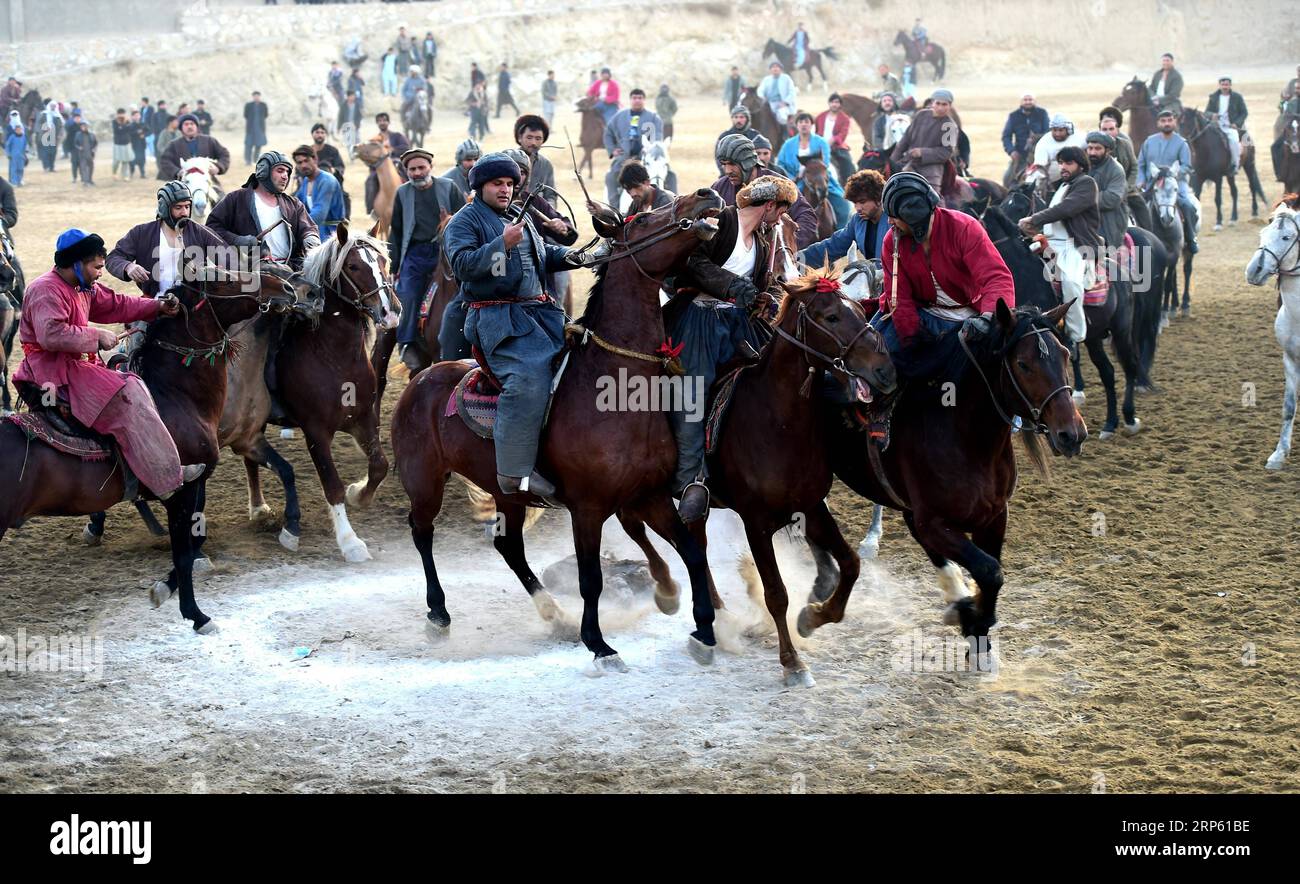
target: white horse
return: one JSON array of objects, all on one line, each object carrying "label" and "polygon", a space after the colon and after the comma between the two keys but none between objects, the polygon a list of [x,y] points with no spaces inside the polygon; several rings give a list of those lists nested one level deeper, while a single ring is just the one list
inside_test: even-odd
[{"label": "white horse", "polygon": [[[648,138],[643,139],[642,153],[638,160],[645,167],[651,183],[661,189],[674,190],[668,185],[672,172],[670,167],[669,154],[672,137],[658,141]],[[625,215],[631,208],[631,197],[623,190],[619,197],[619,211]]]},{"label": "white horse", "polygon": [[195,220],[202,220],[208,211],[221,197],[222,191],[216,179],[215,164],[211,159],[204,157],[195,157],[184,161],[181,165],[180,178],[190,190],[192,205],[191,217]]},{"label": "white horse", "polygon": [[1270,222],[1260,233],[1260,246],[1246,268],[1246,281],[1253,285],[1262,285],[1273,275],[1278,275],[1281,304],[1274,325],[1275,336],[1283,351],[1283,360],[1286,378],[1281,431],[1277,447],[1266,462],[1266,469],[1281,470],[1289,454],[1297,403],[1297,394],[1300,389],[1300,212],[1300,199],[1287,204],[1279,205]]},{"label": "white horse", "polygon": [[908,114],[897,112],[888,117],[882,150],[890,150],[900,141],[910,125],[912,118]]}]

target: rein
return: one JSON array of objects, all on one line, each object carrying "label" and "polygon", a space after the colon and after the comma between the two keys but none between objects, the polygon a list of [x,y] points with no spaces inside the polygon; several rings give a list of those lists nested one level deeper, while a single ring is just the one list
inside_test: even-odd
[{"label": "rein", "polygon": [[1257,250],[1268,255],[1274,259],[1277,268],[1276,273],[1278,277],[1278,286],[1280,290],[1283,277],[1291,277],[1300,276],[1300,256],[1290,269],[1283,269],[1282,260],[1300,245],[1300,222],[1295,214],[1281,216],[1291,223],[1296,232],[1296,238],[1280,256],[1267,247],[1262,245]]},{"label": "rein", "polygon": [[[184,304],[180,304],[185,330],[191,341],[198,343],[201,347],[185,347],[155,338],[148,342],[166,351],[177,353],[182,357],[182,366],[189,367],[195,359],[206,360],[210,366],[215,364],[215,359],[229,351],[234,353],[235,343],[229,333],[230,326],[223,326],[210,300],[225,300],[250,299],[258,302],[261,313],[269,313],[274,303],[274,295],[264,298],[259,277],[259,286],[257,295],[242,293],[222,295],[210,293],[206,290],[206,280],[202,281],[199,286],[183,281],[177,285],[186,291],[195,292],[199,295],[199,300],[192,310]],[[214,342],[205,341],[197,336],[190,327],[191,317],[199,312],[204,306],[208,307],[221,333],[220,338]],[[293,298],[293,291],[282,281],[282,294]],[[221,271],[217,268],[208,266],[204,268]]]},{"label": "rein", "polygon": [[[875,331],[867,322],[846,343],[833,331],[817,321],[809,314],[804,303],[799,302],[795,336],[778,326],[774,328],[776,334],[803,352],[810,374],[815,370],[807,357],[812,356],[827,364],[834,370],[843,374],[865,380],[860,375],[845,364],[844,358],[863,335]],[[821,332],[832,340],[839,349],[835,355],[829,355],[806,344],[807,330],[808,325]],[[840,299],[852,304],[852,300],[841,294],[836,294]],[[879,351],[879,341],[877,340],[877,350]]]},{"label": "rein", "polygon": [[[1041,413],[1052,399],[1063,391],[1069,391],[1073,388],[1068,384],[1064,384],[1047,395],[1037,407],[1033,405],[1016,379],[1008,361],[1011,350],[1018,342],[1031,335],[1053,334],[1050,328],[1034,328],[1008,342],[1005,355],[1001,359],[1002,365],[1014,389],[1023,403],[1029,410],[1033,425],[1027,428],[1021,427],[1036,434],[1045,435],[1050,432],[1048,428],[1040,419]],[[992,385],[982,367],[972,353],[966,339],[965,328],[958,332],[958,340],[964,352],[982,379],[999,417],[1010,427],[1015,428],[1018,424],[1013,417],[1008,415],[1001,405]],[[1042,347],[1041,336],[1038,341]]]},{"label": "rein", "polygon": [[[376,287],[363,293],[351,277],[342,273],[342,262],[350,252],[361,247],[355,242],[350,242],[348,249],[338,256],[332,272],[334,286],[332,290],[340,299],[363,315],[371,318],[378,325],[382,323],[382,305],[366,306],[364,302],[376,294],[384,294],[391,302],[393,296],[391,287],[381,271],[379,283]],[[337,283],[340,277],[357,293],[355,299],[348,297]]]}]

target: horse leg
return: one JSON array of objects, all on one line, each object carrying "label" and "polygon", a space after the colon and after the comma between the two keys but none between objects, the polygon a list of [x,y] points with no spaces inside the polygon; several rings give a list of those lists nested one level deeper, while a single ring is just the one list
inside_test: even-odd
[{"label": "horse leg", "polygon": [[882,519],[884,507],[879,504],[874,504],[871,523],[867,532],[858,548],[858,554],[860,558],[873,559],[877,557],[883,532],[883,524]]},{"label": "horse leg", "polygon": [[1099,335],[1090,334],[1086,340],[1085,345],[1092,362],[1097,370],[1106,396],[1106,417],[1100,437],[1103,442],[1112,438],[1118,425],[1117,406],[1114,368],[1106,352],[1103,338]]},{"label": "horse leg", "polygon": [[296,476],[292,465],[260,434],[250,452],[252,459],[244,458],[249,477],[250,499],[250,520],[255,516],[253,493],[256,486],[256,503],[261,505],[256,510],[270,512],[261,496],[260,478],[255,465],[259,464],[274,471],[281,481],[285,495],[283,526],[278,539],[284,548],[290,551],[298,551],[301,532],[301,515],[299,498],[296,487]]},{"label": "horse leg", "polygon": [[650,573],[655,583],[655,603],[661,612],[670,616],[678,612],[680,603],[680,587],[672,577],[665,561],[648,539],[645,523],[626,510],[620,510],[617,517],[625,532],[641,550],[645,556]]},{"label": "horse leg", "polygon": [[136,500],[134,506],[142,521],[151,535],[160,537],[165,536],[167,532],[161,525],[153,513],[147,502],[143,500]]},{"label": "horse leg", "polygon": [[817,572],[812,589],[809,596],[808,603],[823,602],[829,599],[840,579],[841,573],[833,553],[822,546],[809,534],[806,539],[814,560]]},{"label": "horse leg", "polygon": [[378,488],[388,474],[389,465],[385,456],[378,428],[377,415],[373,410],[368,410],[356,421],[344,429],[351,435],[368,458],[367,477],[365,482],[358,481],[347,488],[346,497],[348,505],[365,508],[370,505]]},{"label": "horse leg", "polygon": [[1222,178],[1215,178],[1215,196],[1216,218],[1215,230],[1219,232],[1222,228],[1223,215],[1222,214]]},{"label": "horse leg", "polygon": [[433,639],[445,636],[451,621],[445,602],[445,594],[438,577],[432,551],[435,520],[441,509],[447,474],[430,476],[430,481],[419,484],[417,492],[409,495],[411,503],[408,516],[413,542],[420,556],[426,580],[426,603],[428,608],[426,630]]},{"label": "horse leg", "polygon": [[337,543],[346,561],[355,563],[365,561],[372,558],[365,543],[355,533],[347,517],[345,502],[345,489],[339,477],[331,452],[331,434],[322,433],[316,428],[304,427],[309,453],[317,470],[328,505]]},{"label": "horse leg", "polygon": [[524,525],[528,507],[496,498],[495,503],[502,520],[493,524],[501,526],[501,530],[494,530],[493,546],[519,580],[532,600],[542,620],[549,623],[559,623],[562,619],[562,614],[553,597],[532,570],[526,558],[524,539]]},{"label": "horse leg", "polygon": [[912,512],[905,510],[903,514],[905,523],[913,537],[939,573],[937,578],[942,600],[950,606],[972,595],[971,589],[961,573],[960,568],[945,556],[933,550],[919,532]]},{"label": "horse leg", "polygon": [[[1074,391],[1081,394],[1085,388],[1085,384],[1081,369],[1081,359],[1080,348],[1077,344],[1071,347],[1071,361],[1074,377]],[[1075,396],[1076,403],[1083,401],[1077,394]]]},{"label": "horse leg", "polygon": [[812,687],[815,683],[808,668],[800,659],[791,639],[787,619],[788,595],[778,567],[772,543],[772,531],[754,524],[747,518],[745,524],[747,539],[763,584],[767,608],[773,620],[778,634],[779,654],[784,673],[784,684],[789,687]]},{"label": "horse leg", "polygon": [[1284,353],[1283,357],[1286,379],[1283,406],[1283,416],[1279,440],[1275,450],[1266,461],[1266,469],[1277,470],[1282,469],[1289,454],[1297,405],[1297,393],[1300,386],[1300,358]]},{"label": "horse leg", "polygon": [[1183,266],[1184,274],[1184,282],[1182,294],[1181,310],[1183,318],[1190,317],[1190,278],[1192,274],[1194,255],[1189,252],[1185,253]]},{"label": "horse leg", "polygon": [[1232,208],[1230,220],[1230,224],[1235,225],[1238,219],[1238,203],[1239,197],[1238,190],[1235,179],[1235,175],[1228,176],[1228,182],[1232,204]]},{"label": "horse leg", "polygon": [[[658,493],[639,503],[635,511],[658,535],[670,543],[681,557],[688,573],[692,592],[692,614],[696,627],[688,641],[688,650],[698,663],[706,665],[713,663],[716,642],[714,624],[718,610],[725,610],[713,580],[707,561],[707,538],[704,519],[688,527],[680,520],[670,497],[665,493]],[[659,599],[660,588],[656,574],[656,603],[665,610]],[[642,550],[654,549],[647,544]],[[666,566],[663,575],[667,577]]]},{"label": "horse leg", "polygon": [[380,420],[380,411],[388,376],[388,367],[391,355],[396,345],[396,329],[382,329],[378,331],[372,351],[371,361],[375,376],[376,384],[376,390],[374,406],[376,421]]},{"label": "horse leg", "polygon": [[271,516],[272,508],[266,503],[261,486],[259,472],[259,463],[248,456],[244,456],[243,461],[246,472],[246,480],[248,496],[249,521],[255,521],[262,516]]},{"label": "horse leg", "polygon": [[802,610],[797,621],[797,627],[801,636],[808,637],[816,629],[827,623],[838,623],[842,621],[848,600],[860,571],[860,560],[844,539],[826,504],[823,500],[807,514],[807,530],[810,540],[829,551],[839,566],[840,578],[834,592],[827,601],[811,603]]},{"label": "horse leg", "polygon": [[194,516],[199,513],[198,505],[204,480],[180,487],[166,502],[173,566],[173,571],[168,586],[174,581],[174,589],[179,591],[179,606],[181,615],[191,622],[194,630],[202,634],[208,634],[216,630],[215,624],[200,610],[195,600],[193,584],[193,571],[196,531],[202,534],[201,523],[196,523]]},{"label": "horse leg", "polygon": [[571,510],[571,519],[578,565],[580,591],[583,601],[583,610],[580,633],[584,646],[594,654],[593,666],[597,673],[626,671],[626,666],[613,648],[606,643],[600,629],[598,612],[599,600],[603,585],[600,557],[600,546],[604,513],[587,508]]},{"label": "horse leg", "polygon": [[98,546],[102,544],[106,520],[106,511],[99,511],[90,515],[87,523],[83,530],[82,539],[87,546]]},{"label": "horse leg", "polygon": [[960,626],[963,636],[968,639],[975,655],[984,655],[990,650],[987,641],[988,630],[996,624],[995,614],[996,600],[1004,579],[999,559],[1006,523],[1006,509],[979,533],[983,540],[997,555],[991,554],[947,524],[944,519],[913,512],[909,526],[923,547],[934,556],[945,557],[970,572],[979,589],[979,596],[961,596],[950,605],[944,616],[944,623]]}]

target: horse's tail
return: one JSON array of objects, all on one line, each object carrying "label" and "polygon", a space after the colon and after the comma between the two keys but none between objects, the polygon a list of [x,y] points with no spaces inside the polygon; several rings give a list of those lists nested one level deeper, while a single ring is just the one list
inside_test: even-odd
[{"label": "horse's tail", "polygon": [[838,60],[838,56],[832,46],[828,46],[817,51],[832,60]]},{"label": "horse's tail", "polygon": [[1267,202],[1258,173],[1254,157],[1253,150],[1242,164],[1246,175],[1251,192],[1257,194],[1260,199],[1267,203]]},{"label": "horse's tail", "polygon": [[942,79],[946,71],[946,52],[940,47],[934,44],[934,50],[936,57],[935,68],[936,66],[936,79]]},{"label": "horse's tail", "polygon": [[[1138,363],[1140,383],[1153,387],[1150,379],[1161,321],[1164,279],[1168,257],[1158,239],[1147,230],[1132,233],[1137,248],[1145,251],[1150,257],[1148,262],[1146,286],[1130,285],[1133,301],[1132,311],[1131,338],[1134,354]],[[1143,281],[1135,278],[1134,283]]]},{"label": "horse's tail", "polygon": [[1122,331],[1112,335],[1116,354],[1126,376],[1135,379],[1136,383],[1147,386],[1152,386],[1149,377],[1140,357],[1141,351],[1136,342],[1136,316],[1137,304],[1135,295],[1130,288],[1126,291],[1118,290],[1116,295],[1130,302],[1117,304],[1117,312],[1124,311],[1129,322],[1123,324]]},{"label": "horse's tail", "polygon": [[[457,474],[466,487],[467,494],[471,507],[471,514],[474,521],[480,523],[492,522],[496,518],[497,512],[495,497],[464,477]],[[530,507],[525,512],[524,531],[530,528],[542,517],[542,509]]]}]

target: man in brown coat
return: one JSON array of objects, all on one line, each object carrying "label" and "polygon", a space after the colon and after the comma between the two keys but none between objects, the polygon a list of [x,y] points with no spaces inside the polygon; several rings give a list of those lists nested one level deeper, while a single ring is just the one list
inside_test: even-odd
[{"label": "man in brown coat", "polygon": [[959,126],[951,114],[953,95],[948,89],[937,89],[931,97],[931,106],[917,111],[903,136],[890,155],[893,168],[916,172],[921,175],[937,190],[941,189],[945,164],[956,157],[959,133]]},{"label": "man in brown coat", "polygon": [[258,158],[254,171],[242,187],[225,195],[208,216],[208,227],[228,243],[243,248],[259,247],[262,255],[287,264],[295,270],[300,270],[306,252],[320,243],[319,231],[303,203],[293,196],[285,192],[294,167],[292,161],[281,152],[272,150],[264,153]]},{"label": "man in brown coat", "polygon": [[197,263],[222,266],[222,255],[230,248],[222,239],[202,224],[189,220],[192,206],[189,190],[183,181],[165,182],[157,193],[158,203],[157,218],[132,227],[117,243],[106,259],[105,267],[109,273],[121,280],[135,282],[144,296],[154,297],[182,280],[183,265],[186,257],[193,257],[196,249],[203,249]]},{"label": "man in brown coat", "polygon": [[182,136],[171,142],[158,159],[159,178],[163,180],[175,179],[179,177],[181,166],[184,161],[196,157],[206,157],[214,160],[217,166],[217,174],[225,174],[230,164],[230,156],[228,150],[213,137],[199,133],[199,120],[192,114],[186,114],[177,119]]}]

